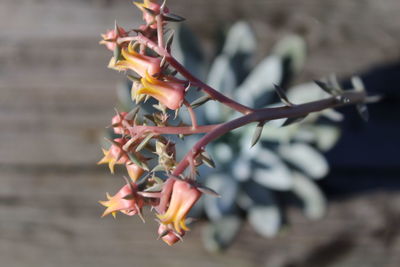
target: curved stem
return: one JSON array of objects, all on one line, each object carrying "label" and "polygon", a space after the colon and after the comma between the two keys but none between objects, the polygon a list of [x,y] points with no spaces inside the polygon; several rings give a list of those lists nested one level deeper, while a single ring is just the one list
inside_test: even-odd
[{"label": "curved stem", "polygon": [[212,98],[229,107],[239,112],[244,114],[248,114],[254,111],[254,109],[241,104],[226,96],[206,84],[194,76],[188,71],[174,58],[171,55],[167,50],[159,46],[155,43],[146,37],[142,35],[134,36],[118,38],[117,42],[121,43],[129,41],[136,41],[147,46],[161,56],[165,57],[166,61],[187,79],[193,84],[199,87]]},{"label": "curved stem", "polygon": [[300,117],[308,115],[309,113],[316,112],[329,108],[365,102],[366,98],[365,92],[348,91],[341,95],[348,100],[346,103],[341,102],[337,97],[332,97],[325,99],[304,104],[298,105],[273,108],[267,108],[259,109],[249,114],[230,121],[219,126],[201,138],[184,157],[174,170],[172,175],[179,176],[187,168],[190,163],[191,158],[195,158],[204,148],[207,144],[228,132],[250,123],[264,121],[286,118]]},{"label": "curved stem", "polygon": [[192,127],[194,130],[198,128],[198,125],[196,115],[193,109],[190,104],[187,100],[184,100],[184,104],[188,110],[191,120],[192,124]]}]

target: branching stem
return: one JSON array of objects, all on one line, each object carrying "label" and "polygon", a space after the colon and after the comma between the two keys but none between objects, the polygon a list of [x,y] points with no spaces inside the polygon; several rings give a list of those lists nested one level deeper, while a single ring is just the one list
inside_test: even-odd
[{"label": "branching stem", "polygon": [[237,128],[253,122],[266,121],[284,118],[300,117],[305,116],[310,113],[317,112],[329,108],[365,102],[366,98],[365,92],[351,91],[346,91],[342,96],[348,100],[345,103],[340,101],[337,97],[333,97],[290,107],[286,106],[285,107],[269,108],[258,109],[251,113],[225,123],[218,126],[201,138],[185,156],[177,166],[172,174],[178,177],[188,166],[191,158],[195,158],[204,148],[209,143],[223,135]]}]

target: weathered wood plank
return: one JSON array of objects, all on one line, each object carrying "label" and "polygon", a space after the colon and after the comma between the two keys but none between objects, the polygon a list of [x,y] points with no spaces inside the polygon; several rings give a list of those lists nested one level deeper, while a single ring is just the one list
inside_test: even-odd
[{"label": "weathered wood plank", "polygon": [[[100,266],[118,265],[149,266],[163,265],[168,266],[265,266],[354,266],[392,266],[399,260],[400,242],[397,232],[400,208],[400,199],[399,195],[377,194],[370,195],[368,199],[361,197],[333,203],[327,218],[317,222],[309,222],[296,210],[290,210],[289,217],[293,225],[279,236],[270,240],[259,237],[246,225],[235,244],[225,255],[209,255],[200,248],[201,224],[193,226],[192,232],[186,236],[184,243],[171,248],[156,240],[156,224],[146,212],[147,224],[142,224],[138,218],[134,217],[119,216],[117,220],[110,218],[99,219],[102,209],[96,200],[104,198],[104,191],[114,192],[124,182],[117,177],[112,177],[104,172],[87,169],[78,170],[63,168],[49,170],[39,169],[24,169],[17,171],[10,168],[1,168],[0,184],[0,256],[5,266]],[[371,263],[363,256],[370,253],[375,261]],[[388,243],[391,249],[385,249]]]}]

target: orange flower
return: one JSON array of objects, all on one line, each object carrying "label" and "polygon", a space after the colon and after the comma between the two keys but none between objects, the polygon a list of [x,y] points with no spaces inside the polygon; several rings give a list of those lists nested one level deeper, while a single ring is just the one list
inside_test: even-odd
[{"label": "orange flower", "polygon": [[107,192],[107,201],[99,201],[100,204],[106,207],[106,209],[102,215],[102,217],[111,214],[115,219],[116,213],[118,211],[127,215],[132,216],[138,213],[141,217],[141,210],[144,204],[144,200],[141,196],[137,194],[137,185],[133,183],[123,186],[114,196],[110,196]]},{"label": "orange flower", "polygon": [[172,110],[178,109],[182,104],[184,99],[185,93],[185,86],[180,83],[168,81],[162,81],[151,76],[147,71],[146,74],[141,80],[143,86],[134,92],[137,95],[144,94],[149,95],[153,97],[163,104],[168,108]]},{"label": "orange flower", "polygon": [[114,173],[115,165],[118,164],[123,164],[128,163],[129,159],[125,152],[124,152],[121,147],[127,142],[122,138],[116,138],[113,143],[110,147],[108,151],[104,149],[102,149],[104,156],[97,164],[99,165],[102,164],[107,164],[107,162],[111,173]]},{"label": "orange flower", "polygon": [[129,157],[125,151],[123,151],[122,147],[127,141],[122,138],[116,138],[113,142],[108,151],[104,149],[103,150],[104,157],[97,163],[98,165],[103,164],[108,164],[110,170],[113,175],[115,166],[117,164],[125,165],[129,175],[131,179],[135,182],[144,172],[143,168],[133,163],[129,158]]},{"label": "orange flower", "polygon": [[110,67],[120,71],[130,69],[138,74],[142,77],[144,77],[147,71],[150,75],[154,75],[161,72],[160,66],[161,60],[160,58],[148,56],[140,54],[135,51],[134,45],[129,45],[128,48],[122,48],[121,54],[124,59],[116,62],[114,58],[110,61]]},{"label": "orange flower", "polygon": [[167,226],[171,225],[175,229],[176,233],[182,233],[182,231],[188,231],[189,229],[185,223],[186,217],[188,213],[193,206],[201,196],[202,194],[195,186],[190,183],[186,181],[180,180],[175,180],[172,190],[171,197],[167,211],[163,214],[157,215],[161,223]]}]

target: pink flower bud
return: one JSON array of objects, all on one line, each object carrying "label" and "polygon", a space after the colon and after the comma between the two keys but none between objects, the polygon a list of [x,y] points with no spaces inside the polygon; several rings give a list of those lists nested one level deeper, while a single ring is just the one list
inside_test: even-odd
[{"label": "pink flower bud", "polygon": [[171,229],[167,226],[163,224],[160,224],[158,231],[158,233],[162,240],[170,246],[180,241],[185,233],[183,230],[181,233],[176,233]]},{"label": "pink flower bud", "polygon": [[118,37],[124,37],[128,35],[126,31],[121,27],[118,27],[118,32],[115,31],[115,29],[107,31],[106,33],[101,35],[103,39],[100,43],[106,45],[107,49],[113,52],[116,46],[116,41]]},{"label": "pink flower bud", "polygon": [[125,118],[128,113],[126,112],[121,112],[112,117],[111,123],[113,130],[115,134],[120,134],[120,135],[124,134],[125,130],[122,123],[124,121],[131,125],[134,122],[131,120],[126,120]]}]

